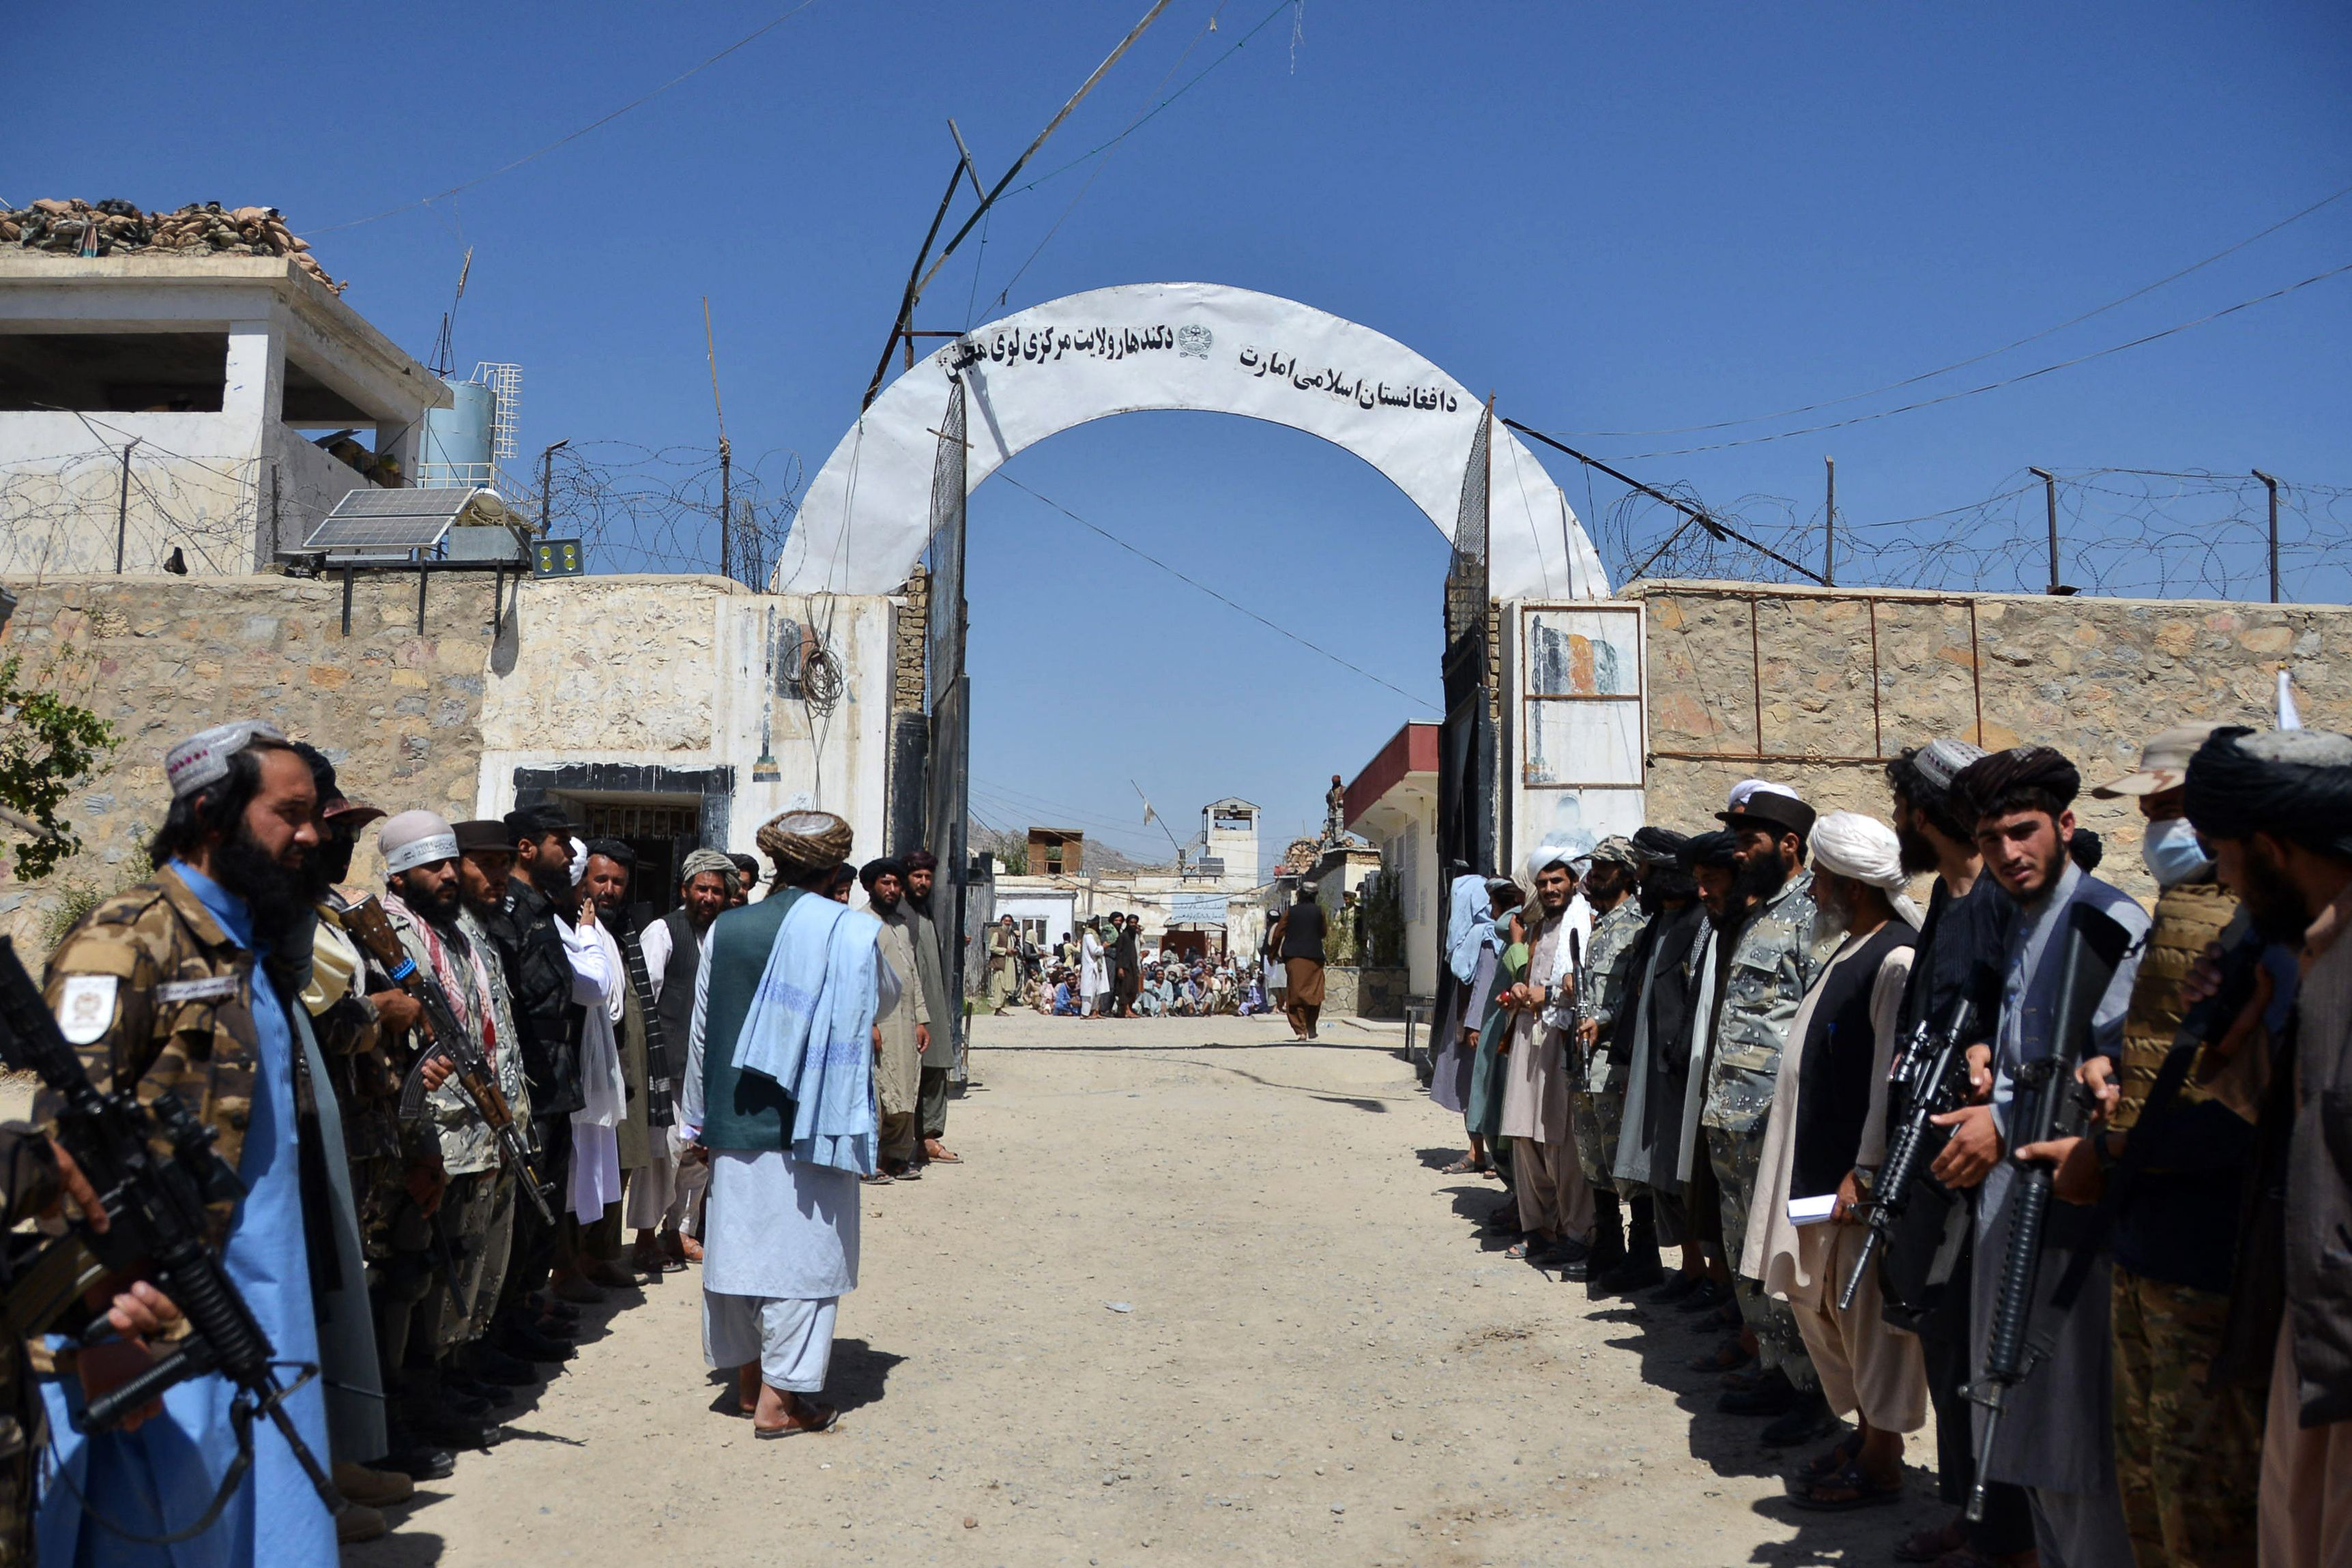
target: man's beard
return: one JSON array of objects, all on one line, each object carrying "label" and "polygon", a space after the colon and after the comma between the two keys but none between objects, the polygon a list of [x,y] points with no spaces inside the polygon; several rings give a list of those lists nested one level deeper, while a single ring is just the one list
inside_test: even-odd
[{"label": "man's beard", "polygon": [[877,895],[869,894],[869,900],[876,911],[885,916],[895,912],[900,901],[899,898],[885,899]]},{"label": "man's beard", "polygon": [[461,904],[461,888],[456,885],[451,886],[444,897],[415,891],[404,881],[400,890],[403,901],[415,912],[442,932],[446,932],[457,928]]},{"label": "man's beard", "polygon": [[1743,862],[1736,877],[1734,891],[1734,902],[1744,896],[1760,903],[1768,901],[1780,891],[1789,879],[1789,872],[1776,852]]},{"label": "man's beard", "polygon": [[243,900],[248,907],[257,940],[271,945],[310,917],[315,856],[304,851],[297,867],[287,868],[254,837],[248,826],[240,818],[234,831],[213,849],[209,875],[221,888]]},{"label": "man's beard", "polygon": [[1941,861],[1937,846],[1923,830],[1907,824],[1897,828],[1900,868],[1908,875],[1916,876],[1937,870]]},{"label": "man's beard", "polygon": [[2300,945],[2312,920],[2301,889],[2273,863],[2248,846],[2241,859],[2241,885],[2237,889],[2257,932],[2269,941]]},{"label": "man's beard", "polygon": [[534,856],[530,864],[530,880],[542,895],[560,904],[570,901],[573,897],[573,886],[570,875],[569,859],[551,867],[543,858]]},{"label": "man's beard", "polygon": [[910,887],[904,895],[904,901],[917,912],[929,917],[930,910],[930,894],[929,890],[918,891]]}]

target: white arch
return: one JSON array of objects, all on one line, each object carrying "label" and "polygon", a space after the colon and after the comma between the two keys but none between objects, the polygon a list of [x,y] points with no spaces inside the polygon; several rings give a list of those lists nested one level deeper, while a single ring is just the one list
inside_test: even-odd
[{"label": "white arch", "polygon": [[[772,584],[778,593],[887,594],[907,579],[927,542],[934,457],[951,372],[965,376],[969,395],[967,494],[1013,455],[1045,437],[1115,413],[1171,409],[1228,413],[1289,426],[1347,447],[1392,480],[1451,542],[1480,405],[1470,392],[1423,357],[1376,331],[1279,297],[1211,283],[1133,284],[1083,292],[1025,310],[968,333],[905,371],[866,410],[814,479],[777,564]],[[1560,489],[1513,434],[1497,425],[1491,444],[1489,582],[1493,597],[1595,598],[1609,593],[1603,567]]]}]

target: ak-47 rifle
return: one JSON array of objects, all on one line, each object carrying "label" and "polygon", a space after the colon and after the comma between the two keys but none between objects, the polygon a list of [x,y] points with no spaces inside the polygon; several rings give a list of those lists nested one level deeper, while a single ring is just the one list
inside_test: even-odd
[{"label": "ak-47 rifle", "polygon": [[1868,1210],[1868,1234],[1840,1295],[1840,1310],[1851,1310],[1864,1276],[1907,1208],[1910,1190],[1920,1168],[1933,1118],[1954,1110],[1967,1095],[1966,1038],[1975,1018],[1972,1000],[1965,993],[1956,999],[1942,1029],[1931,1036],[1927,1019],[1921,1019],[1895,1064],[1891,1085],[1903,1093],[1906,1113],[1874,1188]]},{"label": "ak-47 rifle", "polygon": [[[73,1424],[86,1433],[109,1429],[184,1379],[217,1372],[236,1387],[231,1418],[239,1449],[207,1511],[191,1526],[148,1543],[167,1544],[199,1535],[216,1520],[251,1464],[251,1422],[264,1415],[278,1429],[329,1511],[340,1513],[345,1502],[285,1411],[285,1399],[318,1373],[314,1365],[283,1363],[220,1259],[205,1243],[208,1205],[233,1203],[246,1191],[236,1173],[214,1149],[216,1131],[199,1122],[175,1093],[163,1093],[143,1105],[128,1088],[103,1092],[93,1084],[7,939],[0,937],[0,1062],[35,1076],[60,1100],[54,1136],[88,1178],[109,1221],[104,1233],[79,1223],[16,1271],[7,1295],[8,1331],[28,1337],[48,1331],[73,1310],[89,1286],[130,1274],[149,1279],[182,1311],[192,1331],[129,1381],[90,1398]],[[278,1383],[279,1367],[299,1368],[292,1384]],[[100,1317],[84,1339],[103,1338],[107,1329]]]},{"label": "ak-47 rifle", "polygon": [[555,1223],[548,1193],[492,1068],[479,1046],[457,1021],[439,983],[411,959],[381,904],[372,893],[342,906],[338,912],[342,927],[421,1008],[419,1029],[425,1040],[403,1085],[398,1115],[405,1122],[421,1115],[426,1089],[423,1076],[425,1065],[436,1056],[446,1058],[454,1068],[451,1076],[493,1132],[502,1157],[544,1223]]},{"label": "ak-47 rifle", "polygon": [[1580,934],[1571,928],[1565,932],[1570,955],[1570,976],[1571,1005],[1569,1014],[1571,1023],[1564,1034],[1563,1045],[1565,1057],[1577,1072],[1581,1073],[1584,1068],[1584,1054],[1580,1035],[1580,1013],[1584,994],[1582,954]]},{"label": "ak-47 rifle", "polygon": [[[2071,906],[2047,1055],[2020,1065],[2013,1074],[2019,1095],[2011,1118],[2011,1152],[2076,1131],[2089,1109],[2073,1073],[2089,1042],[2095,1011],[2130,945],[2131,936],[2117,921],[2089,905]],[[2030,1337],[2054,1172],[2045,1163],[2020,1162],[2010,1198],[2008,1247],[1997,1291],[1981,1379],[1967,1388],[1968,1397],[1986,1408],[1977,1473],[1966,1511],[1969,1521],[1981,1520],[1996,1436],[2008,1396],[2047,1355],[2047,1345]]]}]

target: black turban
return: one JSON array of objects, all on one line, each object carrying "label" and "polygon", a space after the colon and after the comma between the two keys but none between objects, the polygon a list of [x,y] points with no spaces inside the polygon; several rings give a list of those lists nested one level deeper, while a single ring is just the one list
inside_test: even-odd
[{"label": "black turban", "polygon": [[903,857],[905,865],[909,871],[916,869],[930,869],[936,871],[939,864],[937,857],[927,848],[918,848],[909,852]]},{"label": "black turban", "polygon": [[903,887],[907,879],[907,870],[904,861],[894,858],[879,858],[865,864],[858,872],[858,879],[863,888],[871,892],[879,879],[886,875],[897,876]]},{"label": "black turban", "polygon": [[634,868],[637,857],[635,850],[625,842],[617,838],[601,837],[587,841],[585,847],[588,855],[606,858],[626,868]]},{"label": "black turban", "polygon": [[2104,841],[2095,831],[2077,826],[2074,830],[2067,843],[2067,855],[2084,874],[2095,872],[2104,858]]},{"label": "black turban", "polygon": [[1687,836],[1670,829],[1654,826],[1643,826],[1631,837],[1634,854],[1644,865],[1671,864],[1680,859],[1689,840]]},{"label": "black turban", "polygon": [[1689,837],[1684,847],[1684,858],[1692,870],[1703,868],[1724,869],[1737,866],[1738,836],[1727,830],[1718,830]]},{"label": "black turban", "polygon": [[2256,731],[2240,726],[2217,730],[2190,758],[2186,784],[2185,812],[2199,832],[2210,837],[2243,839],[2263,831],[2331,858],[2352,859],[2352,740],[2335,732],[2306,730]]},{"label": "black turban", "polygon": [[2021,746],[1990,754],[1969,764],[1953,778],[1952,794],[1958,803],[1964,804],[1969,826],[1983,816],[2015,810],[2042,809],[2066,810],[2081,790],[2079,770],[2062,753],[2047,746]]}]

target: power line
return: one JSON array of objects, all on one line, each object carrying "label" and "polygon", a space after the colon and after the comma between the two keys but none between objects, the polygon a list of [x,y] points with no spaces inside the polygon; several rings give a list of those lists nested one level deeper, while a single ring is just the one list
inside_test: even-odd
[{"label": "power line", "polygon": [[818,2],[801,0],[799,4],[697,64],[642,95],[602,115],[577,129],[481,175],[368,216],[308,230],[312,234],[330,233],[362,226],[452,197],[546,155],[625,115],[751,44]]},{"label": "power line", "polygon": [[999,474],[1004,482],[1021,490],[1121,549],[1293,642],[1421,706],[1437,711],[1435,705],[1307,639],[1143,551],[1011,477]]},{"label": "power line", "polygon": [[2210,266],[2352,195],[2352,186],[2347,186],[2292,215],[2198,261],[2078,315],[1998,347],[1873,389],[1764,415],[1690,426],[1648,429],[1569,431],[1560,434],[1583,437],[1632,437],[1705,432],[1804,415],[1913,385],[2022,347],[2099,316]]},{"label": "power line", "polygon": [[1847,427],[1996,391],[2165,339],[2278,299],[2352,270],[2352,262],[2347,262],[2297,281],[2190,320],[2113,345],[1992,382],[1883,410],[1772,434],[1685,447],[1633,454],[1622,460],[1630,461],[1693,455],[1765,443]]}]

